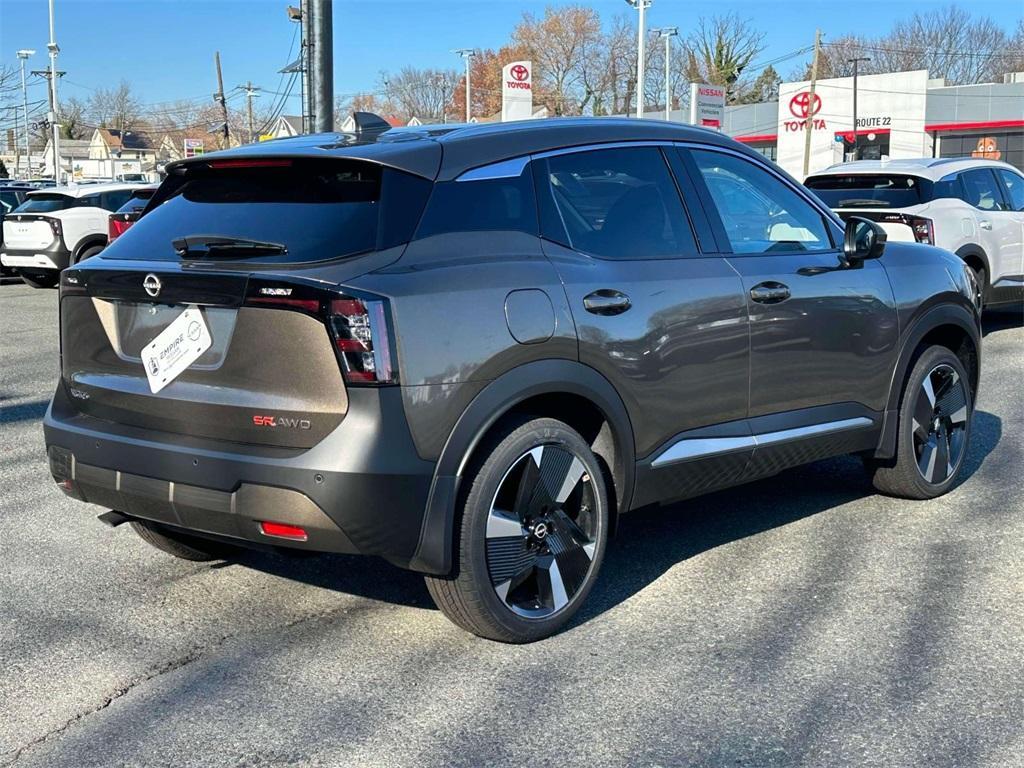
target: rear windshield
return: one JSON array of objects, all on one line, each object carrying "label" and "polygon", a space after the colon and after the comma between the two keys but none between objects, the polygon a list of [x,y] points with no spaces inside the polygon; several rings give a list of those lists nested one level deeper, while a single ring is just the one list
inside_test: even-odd
[{"label": "rear windshield", "polygon": [[77,199],[66,195],[54,193],[43,193],[29,196],[15,211],[19,213],[42,213],[60,211],[74,207]]},{"label": "rear windshield", "polygon": [[117,209],[116,213],[133,213],[142,211],[146,206],[155,193],[156,189],[142,189],[133,191],[133,196],[123,205]]},{"label": "rear windshield", "polygon": [[922,181],[912,176],[883,174],[858,174],[814,177],[810,178],[804,184],[811,189],[831,208],[901,208],[916,205],[927,201],[922,186]]},{"label": "rear windshield", "polygon": [[235,262],[294,263],[335,259],[409,241],[432,185],[429,181],[363,161],[339,160],[254,160],[252,166],[213,164],[189,168],[184,176],[169,178],[156,196],[155,205],[131,230],[131,238],[118,238],[101,256],[114,259],[180,260],[172,242],[184,238],[211,237],[280,244],[285,252],[256,254],[221,250],[201,258]]}]

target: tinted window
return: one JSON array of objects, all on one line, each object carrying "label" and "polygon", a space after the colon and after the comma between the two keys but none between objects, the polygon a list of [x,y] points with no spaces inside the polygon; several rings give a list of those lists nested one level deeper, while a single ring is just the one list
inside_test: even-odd
[{"label": "tinted window", "polygon": [[101,194],[100,207],[110,211],[116,211],[132,197],[132,190],[118,190]]},{"label": "tinted window", "polygon": [[661,151],[655,147],[637,147],[589,151],[555,156],[547,160],[544,176],[571,247],[603,258],[634,259],[674,257],[697,251],[695,241],[678,193]]},{"label": "tinted window", "polygon": [[1004,186],[1005,196],[1009,202],[1011,210],[1020,212],[1024,212],[1024,177],[1010,171],[1000,169],[998,172],[1000,180]]},{"label": "tinted window", "polygon": [[[247,257],[254,262],[305,262],[338,258],[377,248],[380,230],[403,231],[402,221],[416,220],[422,208],[397,212],[394,217],[399,223],[391,225],[391,214],[382,212],[382,187],[408,183],[421,188],[427,181],[369,163],[354,161],[283,161],[283,166],[217,169],[195,167],[182,177],[171,177],[160,190],[158,205],[134,225],[132,241],[118,239],[101,255],[110,258],[178,260],[171,241],[192,235],[215,235],[283,244],[288,253]],[[406,236],[412,227],[404,225]]]},{"label": "tinted window", "polygon": [[538,231],[536,205],[530,173],[525,167],[519,176],[510,178],[442,182],[435,185],[421,223],[416,234],[417,239],[452,232],[487,231],[520,231],[535,235]]},{"label": "tinted window", "polygon": [[20,203],[19,195],[13,190],[8,190],[0,189],[0,205],[1,203],[0,212],[7,212],[17,207]]},{"label": "tinted window", "polygon": [[130,213],[142,211],[148,203],[152,196],[153,190],[148,190],[146,195],[142,196],[137,193],[133,195],[130,199],[117,209],[117,213]]},{"label": "tinted window", "polygon": [[958,174],[950,174],[933,183],[932,192],[932,199],[957,198],[962,198],[963,194],[961,185]]},{"label": "tinted window", "polygon": [[965,201],[977,208],[983,210],[997,210],[1001,208],[1002,199],[993,173],[988,169],[976,169],[961,173],[961,177],[963,184],[963,193]]},{"label": "tinted window", "polygon": [[832,208],[901,208],[919,204],[926,201],[923,193],[921,181],[913,176],[882,174],[859,174],[855,175],[823,176],[809,178],[804,185],[813,190],[822,201]]},{"label": "tinted window", "polygon": [[774,175],[750,162],[730,154],[693,149],[692,155],[704,179],[728,237],[733,252],[742,254],[831,250],[832,245],[823,217],[817,209]]},{"label": "tinted window", "polygon": [[16,212],[23,213],[42,213],[59,211],[74,207],[76,200],[68,195],[49,193],[30,195],[16,210]]}]

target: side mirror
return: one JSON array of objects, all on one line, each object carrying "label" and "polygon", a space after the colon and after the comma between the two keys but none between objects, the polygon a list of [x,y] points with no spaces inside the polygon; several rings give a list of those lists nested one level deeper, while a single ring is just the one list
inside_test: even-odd
[{"label": "side mirror", "polygon": [[844,257],[849,264],[869,259],[879,258],[884,252],[887,236],[885,230],[878,224],[868,219],[861,217],[851,216],[846,220],[843,249]]}]

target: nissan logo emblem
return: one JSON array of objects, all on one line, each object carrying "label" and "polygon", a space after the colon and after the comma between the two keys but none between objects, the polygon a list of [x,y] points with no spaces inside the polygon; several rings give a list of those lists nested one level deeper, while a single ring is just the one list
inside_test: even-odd
[{"label": "nissan logo emblem", "polygon": [[148,295],[155,298],[159,295],[162,288],[162,284],[159,278],[154,274],[150,273],[145,276],[143,283],[143,287]]}]

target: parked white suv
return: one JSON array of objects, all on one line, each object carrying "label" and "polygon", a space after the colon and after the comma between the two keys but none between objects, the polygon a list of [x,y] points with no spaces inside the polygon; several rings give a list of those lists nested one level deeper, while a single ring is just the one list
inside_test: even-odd
[{"label": "parked white suv", "polygon": [[808,177],[804,184],[844,218],[853,214],[876,220],[886,230],[889,240],[930,243],[954,252],[972,268],[985,305],[991,305],[1024,300],[1024,174],[1007,163],[975,158],[924,158],[881,161],[857,161],[833,166]]},{"label": "parked white suv", "polygon": [[5,216],[3,223],[3,246],[0,252],[0,264],[14,269],[26,283],[38,288],[51,287],[57,283],[60,270],[100,252],[107,243],[109,213],[115,211],[131,198],[133,191],[143,185],[132,183],[107,183],[41,189],[30,193],[22,204]]}]

